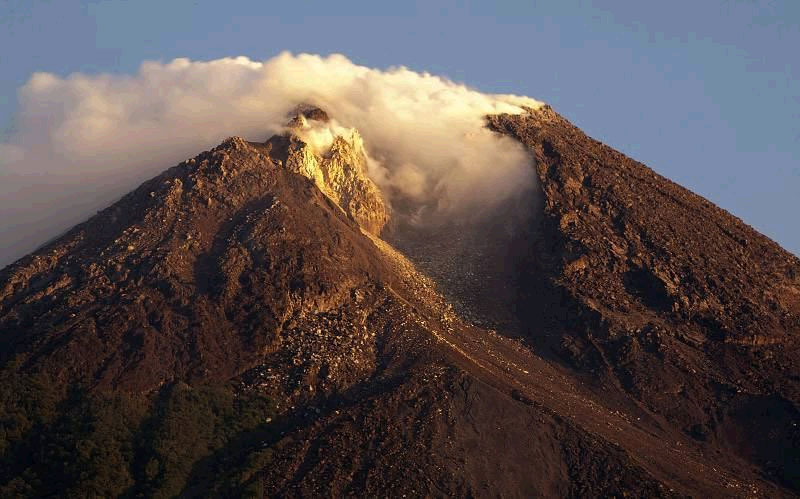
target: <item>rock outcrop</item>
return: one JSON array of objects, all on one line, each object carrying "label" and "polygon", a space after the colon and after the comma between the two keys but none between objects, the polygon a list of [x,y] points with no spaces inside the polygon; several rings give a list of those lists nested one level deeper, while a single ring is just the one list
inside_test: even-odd
[{"label": "rock outcrop", "polygon": [[335,134],[324,151],[317,151],[301,138],[307,130],[316,126],[325,126],[329,121],[327,114],[318,108],[303,106],[298,109],[288,125],[288,130],[283,134],[274,136],[266,142],[264,148],[270,156],[280,160],[286,168],[309,178],[349,216],[366,230],[374,234],[378,235],[389,220],[388,209],[379,189],[367,174],[367,156],[362,138],[356,129],[343,130],[343,134]]}]

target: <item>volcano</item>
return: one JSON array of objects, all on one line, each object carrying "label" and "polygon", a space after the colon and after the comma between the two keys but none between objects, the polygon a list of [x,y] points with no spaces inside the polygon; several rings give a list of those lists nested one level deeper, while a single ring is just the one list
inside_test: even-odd
[{"label": "volcano", "polygon": [[302,130],[330,119],[322,108],[299,106],[284,132],[257,143],[235,137],[162,173],[60,237],[0,271],[1,488],[3,496],[303,497],[307,496],[700,497],[790,497],[800,492],[800,260],[735,217],[585,134],[547,106],[522,113],[487,116],[486,127],[525,146],[538,179],[535,189],[468,219],[422,226],[402,217],[402,205],[391,205],[371,177],[364,142],[357,132],[337,136],[324,152],[314,149]]}]

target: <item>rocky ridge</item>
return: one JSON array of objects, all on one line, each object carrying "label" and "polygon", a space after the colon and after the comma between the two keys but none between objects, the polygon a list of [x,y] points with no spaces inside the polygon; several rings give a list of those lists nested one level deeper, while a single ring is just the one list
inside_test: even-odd
[{"label": "rocky ridge", "polygon": [[[534,156],[542,191],[541,214],[527,249],[518,306],[527,317],[527,337],[544,353],[551,352],[578,371],[601,377],[662,417],[664,425],[674,425],[696,439],[760,464],[766,474],[796,488],[800,487],[800,412],[799,353],[800,324],[800,260],[735,217],[646,167],[588,136],[547,106],[523,115],[490,116],[489,126],[523,142]],[[771,428],[768,436],[760,436],[764,424]]]}]

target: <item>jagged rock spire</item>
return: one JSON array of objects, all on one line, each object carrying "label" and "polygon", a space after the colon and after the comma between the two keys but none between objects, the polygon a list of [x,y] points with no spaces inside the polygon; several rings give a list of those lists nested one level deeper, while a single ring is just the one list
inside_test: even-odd
[{"label": "jagged rock spire", "polygon": [[271,137],[266,143],[270,156],[282,162],[285,167],[310,179],[353,220],[366,230],[374,234],[379,234],[388,221],[388,211],[384,200],[377,186],[367,175],[367,156],[361,136],[357,130],[353,129],[346,135],[336,134],[328,150],[323,154],[315,150],[302,139],[303,131],[312,127],[309,121],[325,124],[331,122],[328,114],[321,109],[308,105],[299,105],[293,112],[285,133]]}]

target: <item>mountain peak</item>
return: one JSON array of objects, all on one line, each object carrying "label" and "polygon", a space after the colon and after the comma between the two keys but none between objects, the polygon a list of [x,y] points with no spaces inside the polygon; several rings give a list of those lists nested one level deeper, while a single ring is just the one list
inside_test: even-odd
[{"label": "mountain peak", "polygon": [[293,118],[298,117],[302,117],[308,120],[312,120],[326,123],[330,121],[330,118],[327,112],[316,106],[310,104],[302,103],[295,107],[293,111],[288,114]]},{"label": "mountain peak", "polygon": [[[356,129],[347,129],[333,125],[326,112],[316,107],[300,106],[295,111],[284,133],[273,136],[264,143],[263,147],[271,157],[281,162],[285,167],[310,179],[353,220],[373,234],[379,234],[389,219],[388,209],[379,189],[367,173],[367,155],[362,137]],[[330,141],[315,148],[310,142],[320,134]]]}]

